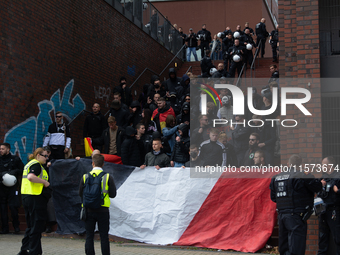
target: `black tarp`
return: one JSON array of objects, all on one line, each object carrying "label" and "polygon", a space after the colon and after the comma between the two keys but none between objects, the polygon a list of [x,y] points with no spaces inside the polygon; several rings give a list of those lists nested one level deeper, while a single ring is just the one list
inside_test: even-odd
[{"label": "black tarp", "polygon": [[[74,159],[58,160],[51,161],[52,164],[49,170],[50,183],[53,190],[53,199],[58,227],[56,232],[59,234],[80,234],[85,232],[85,224],[79,218],[81,207],[81,200],[79,194],[79,184],[83,174],[90,172],[92,169],[92,160],[84,158],[79,161]],[[117,190],[122,185],[135,168],[135,167],[116,164],[105,162],[103,170],[113,176]]]}]

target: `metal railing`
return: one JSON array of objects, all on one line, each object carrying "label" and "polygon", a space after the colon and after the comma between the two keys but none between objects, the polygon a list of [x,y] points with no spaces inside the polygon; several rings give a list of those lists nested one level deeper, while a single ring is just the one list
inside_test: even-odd
[{"label": "metal railing", "polygon": [[185,73],[186,75],[191,69],[192,71],[192,66],[190,66]]},{"label": "metal railing", "polygon": [[178,52],[182,45],[182,39],[176,27],[173,26],[166,16],[159,12],[155,6],[147,0],[105,0],[106,2],[123,15],[142,30],[148,34],[159,43],[161,44],[171,52],[173,53]]},{"label": "metal railing", "polygon": [[[252,87],[252,78],[254,78],[255,78],[255,71],[256,67],[255,66],[256,58],[258,57],[259,53],[262,43],[262,41],[260,41],[258,46],[257,47],[257,48],[254,55],[253,61],[250,67],[250,71],[251,85]],[[253,76],[253,70],[254,72],[254,77]],[[259,63],[259,58],[258,60],[258,65]]]},{"label": "metal railing", "polygon": [[244,63],[241,70],[240,74],[238,74],[238,78],[236,84],[235,84],[238,88],[240,85],[239,84],[241,80],[241,78],[243,74],[244,71],[245,75],[245,79],[246,77],[246,67],[247,63]]}]

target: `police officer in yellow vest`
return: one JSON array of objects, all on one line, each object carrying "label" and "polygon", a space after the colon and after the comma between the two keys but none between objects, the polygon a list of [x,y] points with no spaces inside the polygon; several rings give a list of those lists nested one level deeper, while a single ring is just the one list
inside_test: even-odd
[{"label": "police officer in yellow vest", "polygon": [[48,174],[42,165],[45,164],[48,157],[47,152],[41,148],[37,148],[29,157],[30,161],[25,165],[23,173],[21,191],[27,226],[24,237],[22,240],[21,250],[18,255],[30,254],[35,255],[42,254],[41,239],[41,234],[45,228],[45,222],[47,203],[51,193],[46,189],[50,184],[48,181]]},{"label": "police officer in yellow vest", "polygon": [[[104,204],[99,208],[95,209],[87,208],[87,216],[85,224],[86,232],[86,236],[85,251],[86,255],[95,255],[94,246],[94,236],[95,226],[97,222],[100,235],[101,243],[101,249],[103,255],[110,255],[109,238],[108,234],[109,230],[109,216],[110,198],[114,198],[116,195],[116,188],[114,182],[113,177],[108,174],[103,175],[102,180],[101,186],[104,198]],[[103,170],[102,167],[104,164],[104,156],[97,154],[92,156],[92,163],[93,169],[89,174],[98,176]],[[84,184],[88,174],[85,174],[80,181],[79,194],[83,200],[83,194]]]}]

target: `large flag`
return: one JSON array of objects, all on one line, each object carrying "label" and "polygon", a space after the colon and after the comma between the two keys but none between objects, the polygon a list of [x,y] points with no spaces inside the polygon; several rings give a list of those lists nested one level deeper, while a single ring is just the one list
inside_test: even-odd
[{"label": "large flag", "polygon": [[[143,169],[109,163],[105,163],[104,170],[108,172],[113,176],[118,190],[116,198],[111,199],[110,216],[110,234],[120,237],[147,243],[164,245],[168,244],[204,247],[219,249],[231,249],[244,252],[255,252],[264,247],[272,232],[275,222],[275,204],[270,199],[270,192],[269,188],[270,178],[251,178],[247,179],[235,178],[229,179],[222,175],[215,178],[190,178],[190,168],[163,168],[156,170],[154,166]],[[82,174],[91,170],[91,160],[83,159],[79,161],[73,160],[58,160],[52,163],[50,170],[51,176],[51,185],[54,191],[54,200],[58,224],[57,232],[61,234],[80,233],[85,231],[83,222],[79,220],[80,206],[80,198],[78,194],[79,184]]]}]

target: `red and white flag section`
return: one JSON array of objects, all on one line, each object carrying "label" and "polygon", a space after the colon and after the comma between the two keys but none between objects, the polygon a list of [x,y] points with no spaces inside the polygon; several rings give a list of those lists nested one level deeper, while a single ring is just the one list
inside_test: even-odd
[{"label": "red and white flag section", "polygon": [[275,222],[275,204],[270,200],[269,179],[251,178],[247,179],[205,178],[190,178],[190,168],[164,168],[157,170],[153,167],[148,167],[142,170],[137,167],[120,187],[117,193],[117,197],[111,200],[110,217],[110,234],[128,239],[154,244],[168,244],[205,247],[220,249],[231,249],[244,252],[255,252],[263,247],[271,235]]}]

